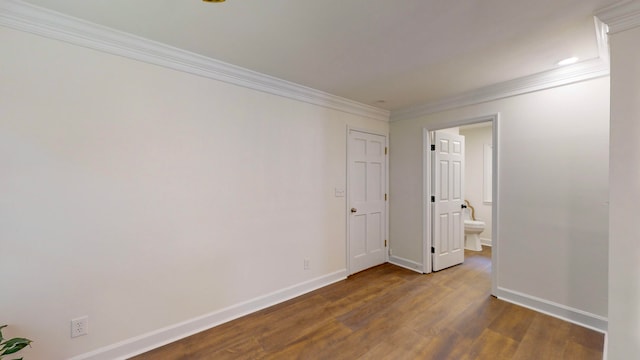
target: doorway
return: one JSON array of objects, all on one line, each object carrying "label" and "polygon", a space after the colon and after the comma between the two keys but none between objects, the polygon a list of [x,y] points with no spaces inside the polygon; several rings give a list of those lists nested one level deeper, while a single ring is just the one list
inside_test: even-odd
[{"label": "doorway", "polygon": [[[431,149],[437,145],[432,133],[446,129],[473,125],[478,126],[483,123],[490,127],[491,137],[491,151],[486,153],[491,163],[490,175],[486,179],[491,181],[491,185],[483,192],[481,203],[490,204],[491,224],[487,225],[491,232],[492,294],[496,295],[497,289],[496,273],[497,275],[499,238],[498,227],[498,202],[499,136],[499,113],[481,117],[466,119],[441,124],[428,128],[423,129],[423,243],[423,273],[431,273],[434,269],[434,242],[435,236],[433,222],[435,211],[432,200],[435,189],[434,168],[435,164]],[[489,245],[485,240],[484,245]]]}]

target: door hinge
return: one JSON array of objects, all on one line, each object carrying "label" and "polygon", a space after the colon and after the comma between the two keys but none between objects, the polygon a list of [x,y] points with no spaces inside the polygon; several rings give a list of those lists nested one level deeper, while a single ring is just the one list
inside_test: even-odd
[{"label": "door hinge", "polygon": [[384,242],[384,246],[387,247],[387,241],[385,238]]},{"label": "door hinge", "polygon": [[434,254],[435,254],[435,247],[431,247],[431,253]]},{"label": "door hinge", "polygon": [[432,195],[431,197],[431,201],[432,203],[435,202],[435,196]]},{"label": "door hinge", "polygon": [[385,155],[389,154],[388,153],[388,149],[386,146],[385,148],[384,152],[385,150]]},{"label": "door hinge", "polygon": [[384,198],[386,202],[388,198],[388,197],[386,193],[385,193]]},{"label": "door hinge", "polygon": [[435,144],[432,144],[431,147],[431,151],[435,151],[436,149],[436,148]]}]

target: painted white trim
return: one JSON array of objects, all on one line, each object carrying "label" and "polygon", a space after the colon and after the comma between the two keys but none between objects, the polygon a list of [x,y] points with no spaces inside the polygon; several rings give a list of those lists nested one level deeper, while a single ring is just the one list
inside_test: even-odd
[{"label": "painted white trim", "polygon": [[387,122],[390,115],[389,111],[270,76],[147,39],[86,21],[17,0],[0,0],[0,25],[112,54],[117,55],[216,80],[328,108]]},{"label": "painted white trim", "polygon": [[422,240],[423,250],[422,258],[423,264],[423,271],[425,274],[432,273],[433,268],[432,263],[431,247],[432,229],[431,219],[432,217],[432,207],[430,199],[432,194],[431,163],[432,161],[430,147],[431,145],[430,130],[426,128],[423,128],[422,165],[423,163],[423,193],[422,230],[423,242]]},{"label": "painted white trim", "polygon": [[603,61],[608,65],[610,65],[610,55],[608,39],[608,35],[609,29],[608,25],[603,22],[596,16],[594,16],[594,20],[598,50],[599,58]]},{"label": "painted white trim", "polygon": [[599,55],[595,58],[582,61],[572,65],[557,68],[491,85],[459,94],[448,98],[398,110],[392,111],[390,121],[398,121],[412,119],[456,108],[478,104],[556,87],[597,78],[609,75],[609,57],[607,33],[607,25],[594,16],[596,37]]},{"label": "painted white trim", "polygon": [[609,28],[609,34],[614,34],[640,26],[640,1],[635,0],[625,0],[604,8],[596,12],[596,16],[603,22],[607,24]]},{"label": "painted white trim", "polygon": [[608,318],[570,307],[523,293],[499,287],[497,297],[502,300],[540,312],[596,331],[603,333],[607,333],[608,322]]},{"label": "painted white trim", "polygon": [[492,239],[488,238],[480,238],[481,244],[481,245],[485,246],[492,247]]},{"label": "painted white trim", "polygon": [[499,248],[498,239],[500,238],[498,229],[499,215],[499,183],[500,183],[499,172],[500,124],[501,124],[500,113],[493,114],[492,125],[492,143],[493,147],[492,176],[492,187],[493,185],[492,194],[492,249],[491,294],[495,296],[497,294],[498,284],[498,267],[499,263],[498,258]]},{"label": "painted white trim", "polygon": [[422,274],[424,273],[423,269],[423,265],[417,262],[407,259],[401,257],[393,256],[393,255],[389,257],[389,261],[388,262],[394,265],[405,268],[412,271]]},{"label": "painted white trim", "polygon": [[391,255],[390,251],[391,247],[390,228],[390,187],[390,134],[387,132],[385,136],[385,145],[386,149],[385,160],[385,170],[386,174],[385,179],[385,194],[387,194],[387,198],[385,202],[385,210],[386,214],[385,219],[385,237],[387,244],[385,251],[385,258],[388,263]]},{"label": "painted white trim", "polygon": [[116,360],[129,358],[222,324],[260,310],[285,301],[345,279],[347,271],[343,269],[338,271],[288,287],[260,297],[225,308],[218,311],[157,330],[71,358],[70,360]]}]

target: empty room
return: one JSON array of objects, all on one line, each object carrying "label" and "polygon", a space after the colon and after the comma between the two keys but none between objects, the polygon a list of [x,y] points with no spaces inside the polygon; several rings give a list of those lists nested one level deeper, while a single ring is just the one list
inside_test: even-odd
[{"label": "empty room", "polygon": [[640,356],[640,230],[634,227],[640,188],[640,0],[447,1],[435,0],[382,1],[230,0],[0,0],[0,247],[2,352],[8,339],[29,339],[8,358],[93,360],[118,359],[634,359]]}]

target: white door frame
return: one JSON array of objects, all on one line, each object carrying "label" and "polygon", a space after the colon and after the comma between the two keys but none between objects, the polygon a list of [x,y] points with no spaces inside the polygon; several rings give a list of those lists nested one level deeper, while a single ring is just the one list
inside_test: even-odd
[{"label": "white door frame", "polygon": [[[383,136],[385,139],[385,147],[389,149],[389,133],[374,131],[367,129],[347,126],[346,137],[346,178],[345,201],[346,237],[345,235],[346,263],[345,261],[347,276],[351,275],[350,252],[350,208],[350,195],[349,191],[350,187],[350,152],[349,137],[350,131],[356,131],[369,134]],[[387,195],[387,199],[385,202],[385,228],[384,232],[387,243],[385,250],[385,262],[389,262],[389,251],[390,247],[389,236],[389,201]],[[389,157],[387,152],[385,159],[385,193],[389,195]]]},{"label": "white door frame", "polygon": [[492,279],[491,292],[494,297],[497,293],[498,254],[499,236],[498,225],[499,203],[498,178],[499,160],[499,123],[500,113],[494,113],[489,115],[459,120],[444,121],[431,125],[427,128],[423,128],[423,215],[422,219],[423,231],[423,272],[428,273],[432,272],[432,262],[431,251],[432,243],[430,219],[432,215],[431,202],[431,176],[432,170],[431,149],[431,141],[430,132],[454,127],[474,124],[484,122],[492,122],[492,142],[493,146],[492,161],[492,243]]}]

